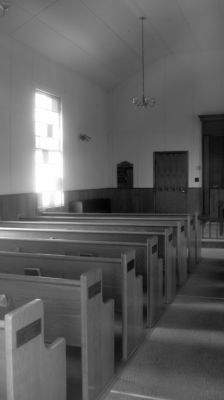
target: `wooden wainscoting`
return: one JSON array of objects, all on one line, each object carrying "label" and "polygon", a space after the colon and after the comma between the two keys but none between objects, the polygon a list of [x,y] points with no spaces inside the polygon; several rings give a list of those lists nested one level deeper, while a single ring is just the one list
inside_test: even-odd
[{"label": "wooden wainscoting", "polygon": [[[155,212],[154,199],[154,192],[153,188],[135,188],[131,189],[117,188],[104,188],[102,189],[95,189],[77,190],[65,191],[65,204],[64,209],[68,210],[69,202],[74,201],[93,199],[101,198],[102,199],[111,199],[111,212],[119,212],[150,213]],[[0,195],[0,217],[5,220],[16,219],[20,213],[28,216],[32,216],[37,214],[37,197],[35,193],[23,193],[21,194],[12,194]],[[188,188],[187,212],[196,212],[201,213],[202,205],[202,188]]]},{"label": "wooden wainscoting", "polygon": [[31,216],[36,214],[37,206],[37,195],[34,193],[22,193],[20,194],[8,194],[0,195],[0,217],[5,220],[13,219],[17,219],[18,215],[21,214],[29,215]]}]

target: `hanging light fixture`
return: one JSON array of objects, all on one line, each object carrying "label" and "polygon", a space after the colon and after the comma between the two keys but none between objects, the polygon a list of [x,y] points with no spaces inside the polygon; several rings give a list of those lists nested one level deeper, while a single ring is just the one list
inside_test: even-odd
[{"label": "hanging light fixture", "polygon": [[5,15],[8,10],[10,6],[9,1],[7,0],[0,0],[0,17],[6,16]]},{"label": "hanging light fixture", "polygon": [[145,96],[145,89],[144,87],[145,83],[145,79],[144,60],[144,20],[146,20],[146,17],[143,16],[139,18],[141,21],[141,62],[142,82],[142,93],[141,97],[134,97],[132,100],[132,102],[135,106],[140,107],[147,107],[148,105],[151,107],[153,107],[155,105],[156,101],[154,98],[151,98],[147,96]]}]

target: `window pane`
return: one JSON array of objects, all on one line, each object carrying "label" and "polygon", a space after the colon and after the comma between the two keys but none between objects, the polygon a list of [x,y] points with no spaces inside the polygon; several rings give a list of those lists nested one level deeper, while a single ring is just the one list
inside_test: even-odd
[{"label": "window pane", "polygon": [[37,92],[35,96],[35,160],[36,170],[35,174],[36,184],[36,191],[40,193],[41,206],[46,207],[63,205],[64,201],[63,189],[63,161],[62,152],[61,119],[60,111],[61,109],[60,101],[56,97],[45,94],[41,92]]},{"label": "window pane", "polygon": [[47,127],[46,123],[36,121],[35,126],[35,134],[38,136],[42,137],[46,137],[47,135]]},{"label": "window pane", "polygon": [[36,95],[36,107],[44,108],[47,109],[52,110],[52,98],[43,93],[37,92]]},{"label": "window pane", "polygon": [[43,192],[42,195],[42,206],[45,207],[49,207],[50,205],[50,193],[48,192]]}]

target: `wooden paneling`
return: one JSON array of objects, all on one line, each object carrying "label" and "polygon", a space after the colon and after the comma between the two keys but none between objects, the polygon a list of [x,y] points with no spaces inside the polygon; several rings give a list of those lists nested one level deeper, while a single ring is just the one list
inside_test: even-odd
[{"label": "wooden paneling", "polygon": [[138,188],[134,189],[111,189],[111,212],[137,212],[135,213],[154,212],[154,193],[153,188]]},{"label": "wooden paneling", "polygon": [[73,201],[86,200],[100,198],[111,198],[111,195],[112,189],[102,188],[104,189],[93,189],[77,190],[73,190],[65,191],[65,208],[68,209],[68,207],[69,203]]},{"label": "wooden paneling", "polygon": [[[111,212],[119,212],[150,213],[155,212],[154,201],[154,192],[153,188],[139,188],[127,189],[109,188],[107,189],[74,190],[65,192],[65,205],[64,210],[68,210],[68,205],[70,201],[76,201],[80,200],[101,198],[104,199],[108,198],[111,199]],[[5,220],[16,219],[20,213],[27,216],[34,216],[37,211],[37,197],[35,193],[27,193],[23,194],[18,194],[0,195],[0,217]],[[187,212],[191,213],[196,211],[200,213],[202,208],[202,188],[188,188]]]}]

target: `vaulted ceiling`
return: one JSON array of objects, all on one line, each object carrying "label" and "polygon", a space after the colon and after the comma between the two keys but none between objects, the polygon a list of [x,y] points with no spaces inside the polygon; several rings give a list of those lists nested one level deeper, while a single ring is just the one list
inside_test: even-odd
[{"label": "vaulted ceiling", "polygon": [[224,0],[10,0],[11,6],[6,16],[0,19],[0,33],[5,33],[45,55],[54,61],[82,74],[107,89],[112,88],[139,70],[140,44],[140,22],[138,18],[143,15],[147,17],[145,24],[145,60],[147,65],[154,62],[167,55],[208,51],[215,52],[223,51],[224,23]]}]

